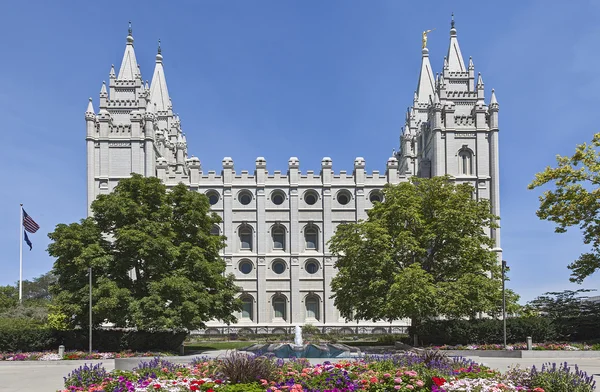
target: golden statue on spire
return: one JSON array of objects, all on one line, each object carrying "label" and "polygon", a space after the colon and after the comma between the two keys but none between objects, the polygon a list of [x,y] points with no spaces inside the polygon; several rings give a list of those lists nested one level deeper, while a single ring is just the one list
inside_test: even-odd
[{"label": "golden statue on spire", "polygon": [[427,38],[428,40],[427,34],[431,32],[436,29],[433,29],[429,30],[423,31],[422,36],[422,47],[423,49],[426,48],[427,42]]}]

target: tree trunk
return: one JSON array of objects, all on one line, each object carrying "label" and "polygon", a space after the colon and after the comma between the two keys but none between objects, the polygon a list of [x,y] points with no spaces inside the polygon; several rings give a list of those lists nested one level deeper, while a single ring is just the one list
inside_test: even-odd
[{"label": "tree trunk", "polygon": [[411,320],[411,325],[413,333],[413,347],[415,347],[419,346],[419,341],[418,336],[417,329],[420,324],[420,320],[416,317],[412,317]]}]

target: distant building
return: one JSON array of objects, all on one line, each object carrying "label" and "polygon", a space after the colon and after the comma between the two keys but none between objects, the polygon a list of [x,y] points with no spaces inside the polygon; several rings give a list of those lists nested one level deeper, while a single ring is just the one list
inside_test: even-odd
[{"label": "distant building", "polygon": [[[458,43],[457,32],[452,21],[449,49],[440,74],[433,74],[427,48],[423,46],[421,68],[411,107],[408,109],[398,151],[386,158],[386,172],[367,172],[365,159],[355,158],[353,173],[334,172],[332,159],[322,158],[320,172],[301,172],[299,158],[290,157],[287,169],[268,172],[265,158],[259,157],[251,170],[235,171],[233,158],[225,157],[220,169],[204,171],[198,157],[188,156],[186,139],[169,95],[160,46],[151,83],[144,83],[137,63],[131,29],[126,39],[125,52],[118,73],[111,67],[108,85],[103,82],[100,93],[99,112],[95,112],[91,98],[85,115],[87,130],[87,183],[88,207],[97,196],[111,192],[119,180],[133,173],[159,177],[168,187],[183,182],[193,190],[207,195],[214,210],[224,221],[212,231],[228,237],[222,256],[242,289],[243,311],[238,315],[239,323],[229,327],[213,321],[206,333],[222,333],[243,330],[256,333],[281,332],[296,324],[310,323],[325,330],[336,329],[346,332],[398,332],[408,322],[347,322],[334,307],[330,283],[335,274],[334,259],[327,244],[338,224],[367,218],[367,211],[384,197],[381,190],[385,184],[407,181],[410,176],[430,177],[448,174],[475,187],[476,197],[490,199],[493,214],[499,215],[498,114],[499,106],[493,91],[486,104],[482,76],[476,74],[472,59],[465,63]],[[500,228],[489,233],[496,241],[498,256],[501,260]]]}]

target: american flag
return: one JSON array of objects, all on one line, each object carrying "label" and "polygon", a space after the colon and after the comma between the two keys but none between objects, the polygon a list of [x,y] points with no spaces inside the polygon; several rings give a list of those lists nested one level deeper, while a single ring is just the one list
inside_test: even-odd
[{"label": "american flag", "polygon": [[40,227],[25,211],[23,208],[23,225],[26,231],[31,233],[35,233]]}]

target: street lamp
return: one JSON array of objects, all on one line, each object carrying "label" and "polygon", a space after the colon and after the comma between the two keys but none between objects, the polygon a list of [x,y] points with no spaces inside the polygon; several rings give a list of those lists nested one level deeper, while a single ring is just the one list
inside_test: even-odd
[{"label": "street lamp", "polygon": [[92,351],[92,268],[90,267],[88,268],[89,278],[89,352],[91,355]]},{"label": "street lamp", "polygon": [[508,348],[507,347],[507,342],[506,321],[506,307],[505,284],[505,272],[507,265],[506,261],[502,259],[502,302],[503,324],[503,335],[504,349]]}]

